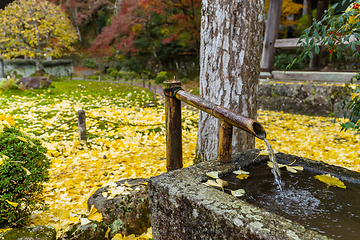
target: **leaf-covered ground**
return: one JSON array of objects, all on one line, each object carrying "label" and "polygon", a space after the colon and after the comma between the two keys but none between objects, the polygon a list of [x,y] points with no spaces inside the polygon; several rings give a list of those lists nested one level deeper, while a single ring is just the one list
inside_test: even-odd
[{"label": "leaf-covered ground", "polygon": [[[145,104],[152,99],[148,92],[136,87],[124,87],[117,84],[75,81],[67,83],[54,83],[55,89],[21,92],[16,95],[0,95],[0,114],[9,114],[15,117],[16,125],[24,131],[39,135],[49,150],[48,154],[52,161],[51,180],[46,185],[45,200],[51,206],[48,212],[37,212],[32,215],[31,225],[52,225],[58,230],[66,230],[71,223],[78,221],[80,217],[88,214],[86,201],[94,191],[110,182],[115,182],[124,178],[151,177],[166,171],[165,148],[164,108],[161,104],[155,108],[146,108]],[[349,132],[340,132],[339,122],[335,123],[333,118],[311,117],[259,110],[258,120],[266,129],[268,138],[274,149],[283,152],[347,167],[353,170],[360,171],[359,158],[360,148],[358,143],[360,136]],[[185,167],[191,165],[195,152],[198,113],[183,109],[183,158]],[[85,109],[87,118],[88,142],[83,144],[78,141],[76,114],[77,109]],[[256,140],[256,148],[265,148],[262,141]]]},{"label": "leaf-covered ground", "polygon": [[[346,122],[346,119],[338,119],[323,117],[316,117],[300,115],[296,115],[284,113],[260,110],[258,113],[258,121],[263,125],[267,132],[267,137],[273,148],[278,151],[325,162],[330,164],[337,165],[356,171],[360,171],[360,135],[354,132],[348,132],[341,131],[340,123]],[[264,148],[263,141],[256,140],[256,148]]]}]

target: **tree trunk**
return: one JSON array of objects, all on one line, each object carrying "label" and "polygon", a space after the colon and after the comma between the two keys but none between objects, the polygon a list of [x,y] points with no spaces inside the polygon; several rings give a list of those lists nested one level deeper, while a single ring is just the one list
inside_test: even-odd
[{"label": "tree trunk", "polygon": [[[242,1],[234,0],[230,1],[212,0],[203,0],[201,31],[200,66],[200,96],[205,99],[230,109],[238,113],[255,119],[257,111],[257,95],[258,81],[260,69],[260,60],[262,41],[264,15],[262,0]],[[199,119],[199,125],[197,145],[197,156],[195,162],[217,159],[218,151],[218,142],[219,120],[205,113],[200,112]],[[235,127],[233,134],[233,152],[238,152],[254,147],[255,142],[254,137]]]},{"label": "tree trunk", "polygon": [[39,57],[37,57],[33,60],[35,60],[36,70],[36,74],[37,76],[41,76],[45,75],[46,71],[45,73],[44,67],[42,61],[43,60]]},{"label": "tree trunk", "polygon": [[268,71],[272,71],[274,66],[275,50],[275,42],[278,37],[279,28],[281,17],[282,6],[283,0],[270,0],[269,8],[267,16],[267,20],[265,33],[264,42],[262,53],[261,66],[262,69]]}]

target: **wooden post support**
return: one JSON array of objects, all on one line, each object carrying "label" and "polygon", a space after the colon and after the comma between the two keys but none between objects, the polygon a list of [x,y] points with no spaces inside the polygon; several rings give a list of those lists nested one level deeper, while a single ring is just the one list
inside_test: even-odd
[{"label": "wooden post support", "polygon": [[153,100],[156,101],[156,87],[154,87],[153,92]]},{"label": "wooden post support", "polygon": [[151,91],[151,82],[149,80],[149,84],[148,87],[150,93]]},{"label": "wooden post support", "polygon": [[131,80],[129,81],[131,81],[131,85],[133,85],[133,78],[131,76]]},{"label": "wooden post support", "polygon": [[232,140],[233,126],[223,120],[220,120],[219,136],[218,155],[218,160],[223,163],[227,163],[231,161],[231,154]]},{"label": "wooden post support", "polygon": [[78,112],[77,110],[78,122],[78,129],[79,137],[79,141],[83,141],[83,140],[87,141],[86,132],[86,126],[85,111],[83,110],[79,110]]},{"label": "wooden post support", "polygon": [[[181,81],[166,81],[164,82],[165,102],[166,128],[166,151],[167,167],[167,171],[178,169],[183,167],[182,156],[182,137],[181,114],[181,101],[173,97],[173,91],[167,89],[172,89],[176,87],[181,87]],[[167,90],[169,92],[165,92]]]},{"label": "wooden post support", "polygon": [[[316,20],[319,21],[321,20],[324,13],[328,8],[329,0],[318,0],[317,3],[317,9],[316,16]],[[322,47],[320,45],[320,50],[319,54],[316,54],[314,50],[312,51],[313,55],[313,59],[310,59],[310,61],[309,66],[310,70],[318,70],[320,69],[321,51]]]},{"label": "wooden post support", "polygon": [[282,4],[283,0],[270,0],[267,20],[266,25],[263,47],[261,63],[261,69],[268,71],[272,71],[274,66],[275,50],[275,42],[277,38],[280,22],[282,8]]},{"label": "wooden post support", "polygon": [[143,77],[142,76],[143,88],[145,88],[145,78]]}]

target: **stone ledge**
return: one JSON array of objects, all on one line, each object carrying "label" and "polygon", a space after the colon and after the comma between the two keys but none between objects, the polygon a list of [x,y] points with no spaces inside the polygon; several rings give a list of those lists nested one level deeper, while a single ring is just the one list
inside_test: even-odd
[{"label": "stone ledge", "polygon": [[319,116],[324,116],[326,117],[333,114],[338,117],[342,117],[338,109],[335,108],[335,103],[344,100],[334,96],[334,93],[342,91],[344,87],[337,85],[323,85],[311,83],[301,84],[292,84],[272,82],[262,82],[259,84],[258,97],[258,105],[259,109],[277,111],[281,111],[289,113]]}]

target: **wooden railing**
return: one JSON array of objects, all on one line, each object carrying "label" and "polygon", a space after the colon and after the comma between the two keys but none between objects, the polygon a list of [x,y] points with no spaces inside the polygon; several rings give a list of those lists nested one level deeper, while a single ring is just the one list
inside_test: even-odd
[{"label": "wooden railing", "polygon": [[165,81],[164,84],[165,104],[166,124],[166,149],[167,171],[178,169],[183,167],[182,158],[182,142],[181,109],[181,101],[182,101],[190,105],[215,117],[220,119],[219,137],[218,156],[219,161],[225,163],[230,162],[231,158],[232,135],[233,127],[234,126],[248,132],[261,139],[266,139],[266,133],[261,124],[254,120],[237,113],[187,92],[182,89],[180,81]]}]

